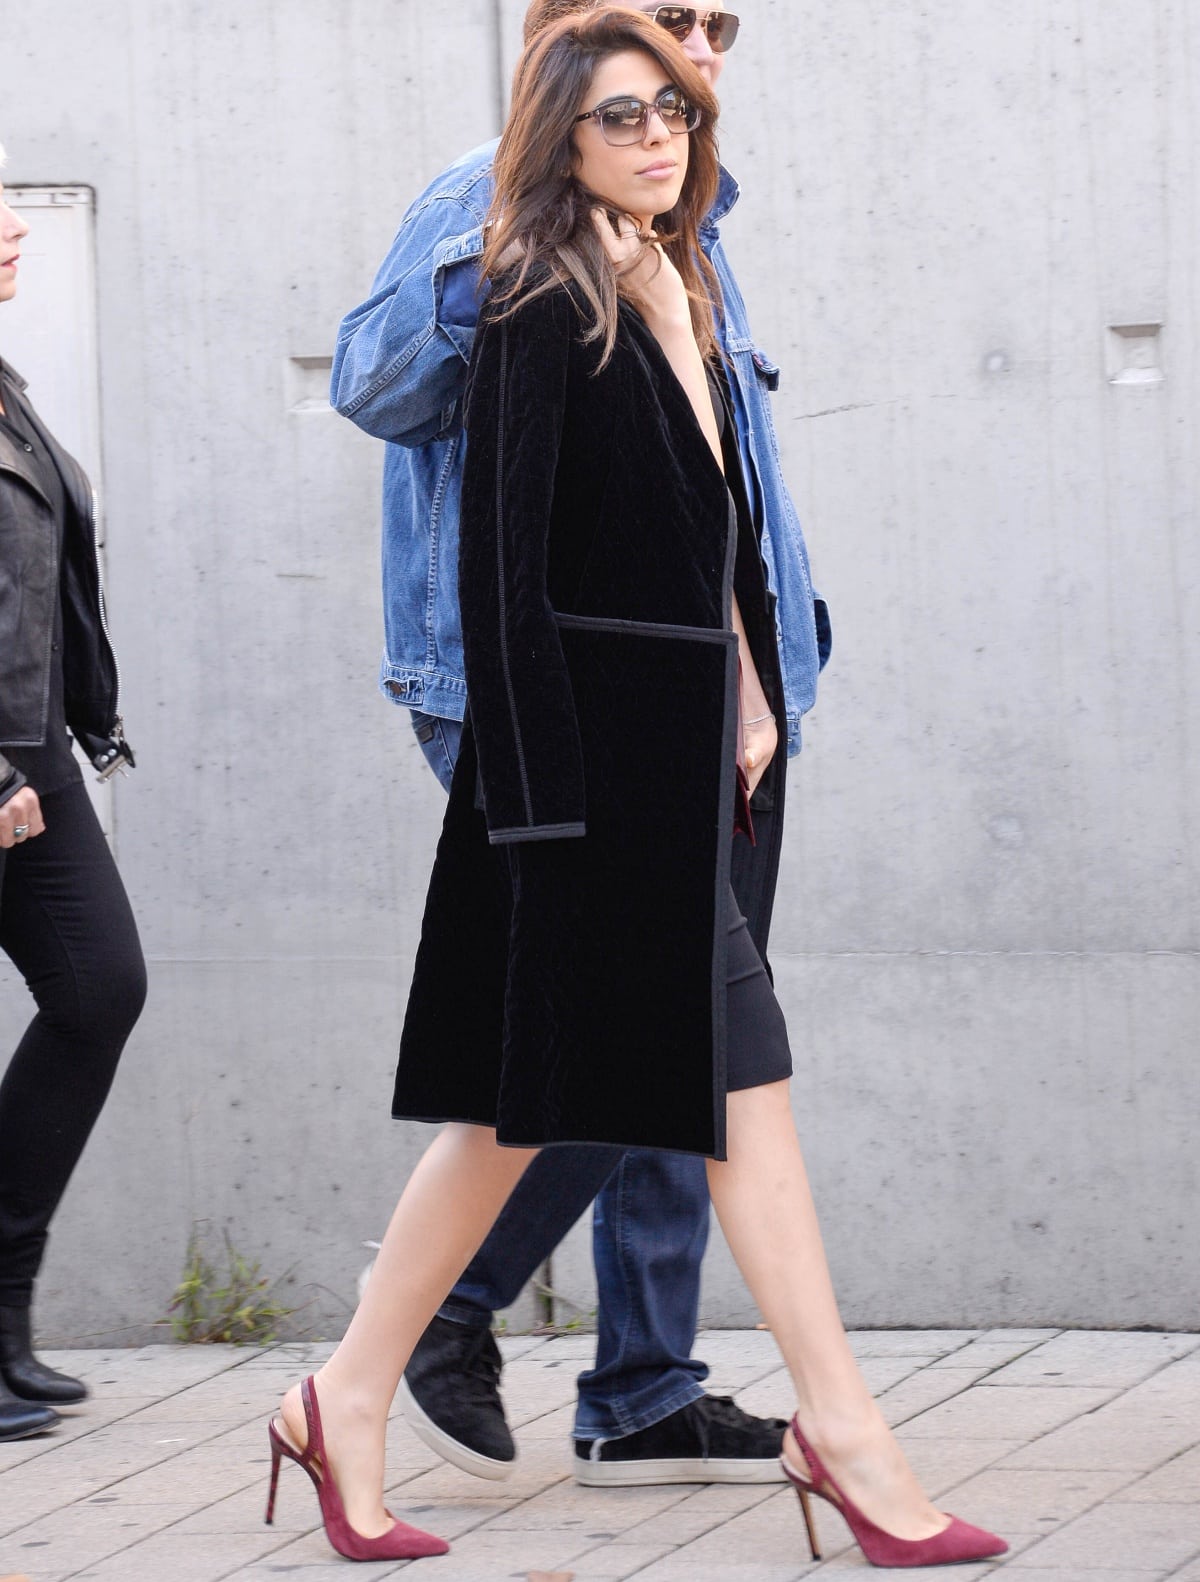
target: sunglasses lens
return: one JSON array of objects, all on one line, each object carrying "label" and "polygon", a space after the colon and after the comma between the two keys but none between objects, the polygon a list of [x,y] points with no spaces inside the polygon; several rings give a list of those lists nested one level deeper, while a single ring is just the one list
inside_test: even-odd
[{"label": "sunglasses lens", "polygon": [[705,22],[705,29],[709,44],[714,52],[724,52],[731,48],[738,34],[740,20],[738,16],[728,12],[710,12]]},{"label": "sunglasses lens", "polygon": [[679,132],[688,129],[688,124],[691,114],[691,109],[683,95],[677,90],[673,89],[662,94],[656,102],[655,107],[671,132]]},{"label": "sunglasses lens", "polygon": [[680,42],[685,41],[696,24],[697,14],[694,8],[677,6],[665,6],[657,9],[653,14],[653,20],[661,26]]},{"label": "sunglasses lens", "polygon": [[613,102],[602,110],[598,118],[603,137],[610,145],[618,146],[640,142],[644,134],[646,122],[645,108],[639,99]]}]

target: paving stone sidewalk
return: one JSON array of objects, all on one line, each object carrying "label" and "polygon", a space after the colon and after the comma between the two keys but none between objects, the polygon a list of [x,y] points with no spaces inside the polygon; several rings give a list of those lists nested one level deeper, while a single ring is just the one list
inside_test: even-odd
[{"label": "paving stone sidewalk", "polygon": [[[1039,1330],[857,1333],[853,1339],[867,1376],[919,1473],[941,1504],[1008,1537],[1013,1552],[1001,1562],[902,1573],[914,1579],[948,1575],[962,1582],[1008,1570],[1018,1582],[1200,1582],[1200,1335]],[[52,1434],[0,1446],[0,1573],[40,1582],[170,1582],[344,1582],[353,1572],[327,1548],[310,1483],[285,1463],[275,1527],[262,1524],[268,1471],[265,1422],[285,1385],[321,1361],[328,1346],[279,1346],[266,1350],[194,1347],[47,1354],[49,1360],[87,1378],[96,1394]],[[819,1504],[824,1561],[810,1562],[796,1500],[787,1486],[687,1486],[610,1490],[582,1489],[571,1479],[568,1450],[576,1372],[592,1357],[591,1336],[504,1338],[504,1395],[521,1446],[517,1469],[506,1483],[484,1483],[438,1461],[396,1415],[391,1425],[388,1480],[395,1510],[452,1540],[451,1555],[411,1564],[374,1564],[364,1575],[417,1582],[525,1582],[531,1572],[570,1573],[580,1582],[785,1582],[871,1572],[836,1514]],[[763,1332],[719,1331],[702,1335],[697,1352],[713,1366],[709,1387],[762,1414],[785,1413],[790,1392],[773,1340]]]}]

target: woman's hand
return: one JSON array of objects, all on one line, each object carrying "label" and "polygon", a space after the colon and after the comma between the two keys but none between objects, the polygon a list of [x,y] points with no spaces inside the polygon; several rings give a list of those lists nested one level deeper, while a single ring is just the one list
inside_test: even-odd
[{"label": "woman's hand", "polygon": [[0,807],[0,848],[9,849],[44,832],[45,827],[37,794],[31,786],[24,786]]},{"label": "woman's hand", "polygon": [[692,334],[690,303],[681,277],[659,243],[655,231],[641,232],[630,215],[618,215],[616,233],[605,209],[594,207],[591,216],[603,245],[621,280],[624,291],[657,333],[660,328],[684,328]]},{"label": "woman's hand", "polygon": [[770,715],[764,720],[743,726],[743,741],[747,773],[751,796],[756,789],[773,758],[778,746],[778,732],[774,716]]},{"label": "woman's hand", "polygon": [[736,594],[732,600],[732,622],[738,641],[741,696],[742,742],[750,793],[754,792],[771,762],[778,745],[778,731],[773,711],[768,701],[751,652],[749,640]]},{"label": "woman's hand", "polygon": [[653,232],[641,233],[631,215],[619,215],[616,233],[606,211],[597,207],[590,212],[600,238],[620,278],[625,295],[641,313],[691,402],[698,424],[712,450],[717,466],[724,471],[724,460],[704,366],[695,337],[690,302],[682,279]]}]

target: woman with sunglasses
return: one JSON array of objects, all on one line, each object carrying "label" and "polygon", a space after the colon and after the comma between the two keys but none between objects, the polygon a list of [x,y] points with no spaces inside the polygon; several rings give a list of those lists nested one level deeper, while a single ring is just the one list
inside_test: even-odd
[{"label": "woman with sunglasses", "polygon": [[[491,1327],[589,1208],[598,1297],[594,1364],[579,1375],[569,1448],[573,1476],[580,1485],[779,1481],[784,1419],[748,1413],[736,1400],[705,1391],[708,1369],[696,1345],[701,1273],[712,1218],[703,1158],[658,1150],[580,1145],[544,1150],[523,1176],[497,1221],[413,1351],[400,1390],[408,1425],[436,1452],[477,1477],[507,1478],[518,1459],[500,1388],[503,1364]],[[448,793],[461,740],[466,695],[457,573],[467,370],[484,294],[480,282],[496,140],[464,154],[436,175],[405,212],[366,300],[347,313],[337,336],[330,397],[337,410],[384,445],[382,555],[385,650],[380,686],[391,703],[406,708],[424,759]],[[757,341],[720,231],[740,196],[734,176],[724,168],[700,237],[719,279],[724,311],[717,328],[733,398],[735,428],[775,595],[789,758],[800,752],[802,718],[812,706],[830,644],[826,606],[814,594],[803,533],[776,454],[769,402],[776,375]],[[783,801],[761,789],[755,803],[756,845],[735,842],[732,883],[757,949],[766,957],[782,835]],[[673,6],[650,7],[644,14],[672,34],[711,88],[720,82],[737,21],[717,4],[708,12]],[[530,0],[523,23],[526,45],[555,22],[596,9],[596,0]]]},{"label": "woman with sunglasses", "polygon": [[[702,1153],[721,1225],[788,1366],[800,1404],[783,1449],[817,1555],[809,1495],[835,1503],[873,1563],[898,1567],[958,1562],[1003,1553],[1003,1541],[936,1511],[924,1497],[857,1370],[838,1315],[789,1106],[790,1055],[781,1012],[728,888],[732,841],[754,838],[748,797],[774,766],[781,700],[772,613],[742,481],[713,319],[718,287],[697,240],[716,183],[715,98],[664,30],[628,10],[607,9],[555,25],[523,55],[495,168],[496,195],[483,271],[493,287],[472,354],[459,578],[471,706],[429,892],[401,1050],[393,1114],[447,1123],[410,1178],[347,1336],[318,1374],[289,1391],[272,1426],[271,1520],[280,1458],[296,1460],[314,1479],[331,1542],[350,1559],[407,1558],[444,1551],[442,1542],[393,1519],[382,1503],[386,1415],[410,1350],[539,1145],[591,1140]],[[473,993],[447,999],[447,984],[466,981]]]}]

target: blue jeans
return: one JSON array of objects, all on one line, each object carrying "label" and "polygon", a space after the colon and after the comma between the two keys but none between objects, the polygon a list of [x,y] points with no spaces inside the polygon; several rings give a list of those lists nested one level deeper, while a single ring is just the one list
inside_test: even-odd
[{"label": "blue jeans", "polygon": [[[593,1252],[599,1292],[596,1365],[579,1376],[575,1437],[582,1440],[619,1438],[650,1426],[702,1396],[708,1367],[690,1355],[698,1318],[700,1270],[709,1230],[709,1200],[703,1159],[657,1150],[624,1150],[606,1145],[579,1144],[545,1148],[530,1164],[482,1245],[439,1312],[448,1319],[485,1328],[495,1312],[512,1304],[521,1289],[594,1199]],[[432,769],[447,790],[461,739],[461,723],[413,712],[414,731]]]}]

